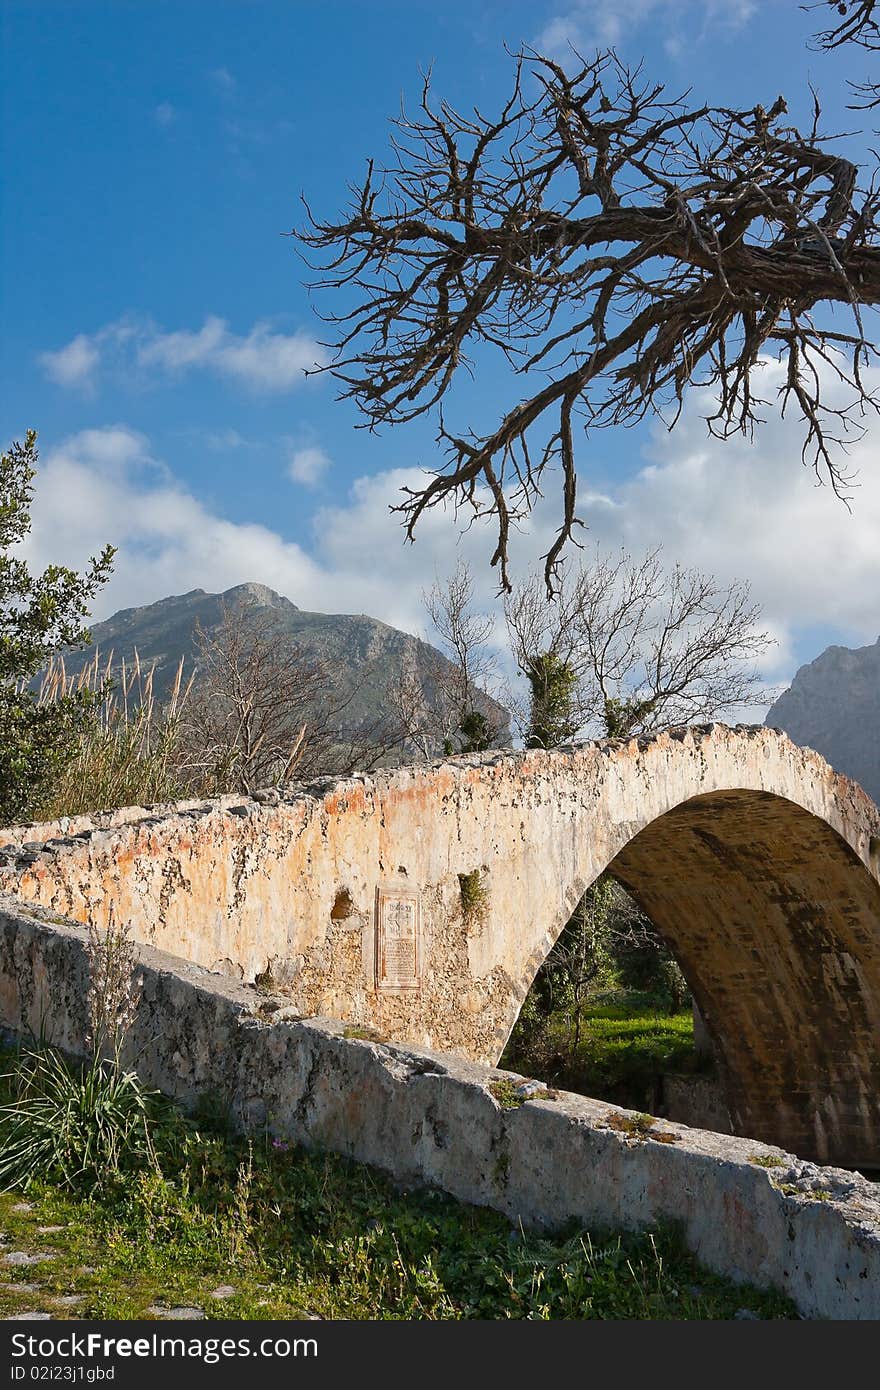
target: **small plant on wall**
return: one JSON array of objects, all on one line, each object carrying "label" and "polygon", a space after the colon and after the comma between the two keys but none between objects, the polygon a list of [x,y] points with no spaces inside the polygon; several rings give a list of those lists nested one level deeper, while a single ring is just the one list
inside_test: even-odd
[{"label": "small plant on wall", "polygon": [[458,877],[460,886],[461,908],[463,919],[468,924],[481,924],[487,916],[490,905],[490,894],[488,884],[488,875],[485,870],[478,868],[466,874],[459,873]]}]

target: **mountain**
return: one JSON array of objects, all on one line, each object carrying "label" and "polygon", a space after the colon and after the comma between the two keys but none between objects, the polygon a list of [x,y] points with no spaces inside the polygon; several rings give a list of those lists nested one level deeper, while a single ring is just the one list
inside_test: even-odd
[{"label": "mountain", "polygon": [[[124,660],[129,669],[137,651],[142,670],[155,666],[154,693],[161,701],[169,695],[182,656],[185,676],[197,669],[193,636],[197,623],[210,635],[218,631],[225,610],[245,607],[257,620],[268,615],[284,639],[296,645],[308,661],[317,661],[330,670],[343,696],[350,696],[344,711],[345,723],[354,730],[375,724],[378,717],[388,713],[392,695],[403,677],[412,685],[428,710],[437,706],[442,680],[454,670],[444,656],[429,644],[366,615],[336,615],[303,611],[282,595],[259,583],[244,583],[219,594],[197,589],[183,595],[167,597],[147,606],[122,610],[91,627],[92,647],[64,654],[67,673],[75,674],[94,659],[96,650],[105,662],[112,652],[114,673]],[[499,731],[497,742],[509,742],[509,713],[488,695],[481,696],[480,709]]]},{"label": "mountain", "polygon": [[880,642],[859,649],[831,646],[811,663],[799,669],[790,687],[769,710],[764,724],[781,728],[798,744],[808,746],[821,753],[836,770],[853,778],[880,804]]}]

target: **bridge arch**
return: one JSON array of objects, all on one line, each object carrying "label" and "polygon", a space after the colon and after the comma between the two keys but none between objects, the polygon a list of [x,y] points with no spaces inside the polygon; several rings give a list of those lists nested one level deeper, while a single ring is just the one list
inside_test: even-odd
[{"label": "bridge arch", "polygon": [[[802,1155],[876,1167],[880,1141],[880,885],[844,837],[826,821],[788,799],[763,790],[734,788],[693,797],[667,810],[634,835],[605,866],[645,911],[682,967],[714,1043],[723,1089],[736,1132],[771,1142],[781,1142]],[[547,934],[554,940],[565,920]]]},{"label": "bridge arch", "polygon": [[0,890],[81,921],[128,921],[138,939],[283,994],[300,1013],[331,1015],[387,1038],[460,1053],[480,1062],[496,1062],[537,970],[584,890],[607,868],[637,897],[682,962],[718,1046],[731,1110],[738,1130],[825,1161],[880,1167],[880,811],[862,790],[775,729],[714,726],[669,730],[650,738],[582,744],[551,752],[506,750],[260,795],[148,808],[1,833],[8,847]]}]

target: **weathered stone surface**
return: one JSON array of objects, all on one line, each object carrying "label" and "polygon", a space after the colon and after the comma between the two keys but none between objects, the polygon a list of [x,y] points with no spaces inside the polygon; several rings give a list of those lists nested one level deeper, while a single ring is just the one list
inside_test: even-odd
[{"label": "weathered stone surface", "polygon": [[733,1133],[730,1118],[717,1077],[697,1074],[678,1074],[670,1073],[662,1076],[655,1091],[656,1099],[646,1100],[646,1108],[656,1113],[676,1119],[687,1125],[723,1133]]},{"label": "weathered stone surface", "polygon": [[[0,889],[83,922],[129,921],[136,937],[227,975],[261,982],[267,1012],[287,1002],[301,1015],[328,1014],[385,1037],[451,1050],[480,1061],[497,1060],[537,970],[579,897],[602,870],[611,868],[645,907],[680,959],[714,1042],[734,1128],[820,1160],[880,1166],[880,812],[862,790],[771,728],[673,729],[652,738],[576,745],[556,752],[491,753],[305,787],[274,802],[231,798],[113,815],[59,839],[59,826],[22,828],[8,849],[34,848],[0,869]],[[413,904],[417,940],[398,935],[389,957],[380,906],[394,895]]]},{"label": "weathered stone surface", "polygon": [[[530,1227],[551,1228],[575,1221],[586,1227],[635,1228],[678,1220],[697,1258],[720,1273],[787,1291],[806,1316],[880,1319],[880,1193],[860,1175],[812,1164],[752,1140],[698,1131],[664,1120],[646,1133],[626,1130],[626,1112],[592,1099],[556,1092],[551,1100],[534,1094],[515,1109],[504,1109],[493,1096],[490,1083],[503,1074],[450,1055],[345,1037],[341,1021],[264,1021],[260,993],[151,948],[141,947],[138,969],[145,983],[126,1054],[146,1081],[187,1104],[208,1093],[228,1102],[234,1121],[246,1130],[269,1130],[281,1139],[331,1149],[382,1168],[403,1184],[431,1183],[466,1201],[494,1207]],[[85,1048],[86,930],[6,899],[0,902],[0,1024],[23,1034],[50,999],[56,1041],[79,1053]]]}]

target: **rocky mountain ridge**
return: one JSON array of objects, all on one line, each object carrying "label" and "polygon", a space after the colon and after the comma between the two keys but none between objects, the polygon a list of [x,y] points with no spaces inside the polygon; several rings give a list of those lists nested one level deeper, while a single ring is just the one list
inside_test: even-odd
[{"label": "rocky mountain ridge", "polygon": [[765,724],[783,729],[796,743],[816,749],[838,771],[855,779],[875,801],[880,803],[880,642],[856,649],[833,645],[797,671],[790,688],[779,697],[767,714]]}]

